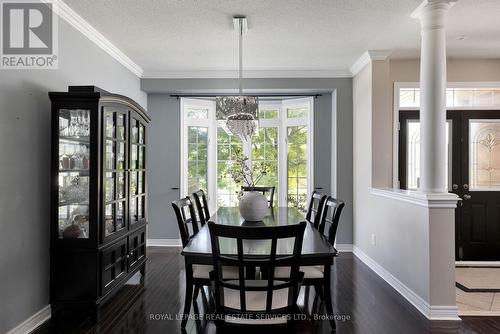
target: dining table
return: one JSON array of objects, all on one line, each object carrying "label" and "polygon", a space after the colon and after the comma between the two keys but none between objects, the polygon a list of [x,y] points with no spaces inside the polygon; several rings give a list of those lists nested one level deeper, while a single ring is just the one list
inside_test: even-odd
[{"label": "dining table", "polygon": [[[308,223],[305,230],[303,240],[300,262],[300,266],[324,266],[324,271],[322,293],[326,298],[328,316],[333,320],[333,312],[331,304],[330,286],[331,268],[335,257],[338,253],[334,246],[329,243],[326,237],[315,228],[312,224]],[[220,207],[207,221],[217,224],[240,226],[280,226],[297,224],[306,220],[303,213],[294,207],[278,207],[270,208],[268,213],[261,222],[246,222],[241,216],[238,207]],[[207,224],[204,224],[183,249],[181,254],[185,257],[186,270],[196,264],[212,265],[213,261],[210,234]],[[256,240],[245,240],[244,245],[244,252],[252,257],[269,256],[271,244],[267,242]],[[277,256],[292,255],[294,238],[280,239],[277,245]],[[235,240],[220,240],[220,252],[224,255],[237,255]],[[188,292],[191,282],[186,282],[186,304],[184,310],[184,318],[187,319],[190,308],[192,294]]]}]

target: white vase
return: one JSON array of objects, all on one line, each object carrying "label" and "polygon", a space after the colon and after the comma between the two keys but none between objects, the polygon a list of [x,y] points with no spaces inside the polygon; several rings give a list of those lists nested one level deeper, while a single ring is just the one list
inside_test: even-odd
[{"label": "white vase", "polygon": [[250,222],[255,222],[262,221],[269,211],[267,198],[259,192],[248,191],[243,193],[239,200],[239,207],[240,213],[244,220]]}]

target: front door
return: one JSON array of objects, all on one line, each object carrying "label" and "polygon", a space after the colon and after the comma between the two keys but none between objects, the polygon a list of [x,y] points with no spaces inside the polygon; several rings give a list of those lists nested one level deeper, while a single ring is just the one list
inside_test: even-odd
[{"label": "front door", "polygon": [[500,111],[463,111],[462,116],[462,142],[461,181],[458,185],[458,194],[462,197],[461,246],[459,250],[459,257],[463,260],[500,260]]},{"label": "front door", "polygon": [[[456,260],[500,260],[500,111],[495,110],[481,111],[454,111],[447,111],[448,127],[448,190],[463,198],[456,211]],[[419,118],[418,111],[400,111],[399,166],[399,177],[401,189],[417,189],[419,182],[419,134]]]}]

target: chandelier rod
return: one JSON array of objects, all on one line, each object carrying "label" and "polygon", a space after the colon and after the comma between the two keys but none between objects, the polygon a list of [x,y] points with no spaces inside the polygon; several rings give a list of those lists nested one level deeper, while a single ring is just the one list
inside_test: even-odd
[{"label": "chandelier rod", "polygon": [[239,25],[238,29],[239,37],[239,75],[238,79],[239,89],[239,95],[242,95],[243,87],[242,81],[243,77],[243,57],[242,53],[243,49],[242,41],[243,35],[243,17],[239,17],[238,19]]}]

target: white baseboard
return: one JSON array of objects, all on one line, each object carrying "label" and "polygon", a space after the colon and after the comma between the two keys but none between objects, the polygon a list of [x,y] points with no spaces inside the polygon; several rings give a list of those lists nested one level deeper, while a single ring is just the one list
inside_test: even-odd
[{"label": "white baseboard", "polygon": [[181,247],[182,245],[181,240],[179,239],[147,239],[147,246],[162,247]]},{"label": "white baseboard", "polygon": [[31,332],[45,322],[50,319],[51,315],[51,308],[49,304],[27,319],[14,328],[10,330],[7,334],[26,334]]},{"label": "white baseboard", "polygon": [[353,252],[353,245],[351,244],[335,244],[335,248],[336,248],[338,252]]},{"label": "white baseboard", "polygon": [[354,255],[364,262],[365,264],[390,285],[400,294],[406,299],[420,312],[430,320],[447,320],[458,321],[462,320],[458,316],[458,309],[456,305],[444,306],[432,306],[418,295],[379,264],[360,249],[354,245],[353,250]]},{"label": "white baseboard", "polygon": [[500,261],[456,261],[455,264],[458,267],[500,267]]}]

